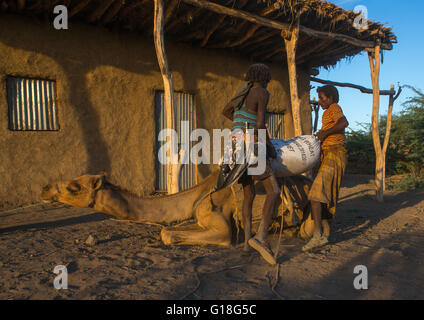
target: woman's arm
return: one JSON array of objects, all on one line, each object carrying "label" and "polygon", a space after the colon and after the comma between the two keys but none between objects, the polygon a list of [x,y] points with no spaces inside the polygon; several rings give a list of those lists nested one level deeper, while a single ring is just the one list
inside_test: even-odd
[{"label": "woman's arm", "polygon": [[329,135],[340,133],[343,133],[343,131],[347,126],[348,128],[349,124],[346,118],[346,117],[343,116],[338,120],[334,126],[326,130],[320,130],[320,131],[315,134],[322,143]]}]

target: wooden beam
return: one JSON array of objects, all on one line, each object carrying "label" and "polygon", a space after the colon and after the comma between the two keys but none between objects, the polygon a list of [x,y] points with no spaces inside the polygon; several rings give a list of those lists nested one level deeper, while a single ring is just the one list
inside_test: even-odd
[{"label": "wooden beam", "polygon": [[167,6],[165,11],[164,20],[165,25],[166,25],[177,7],[179,3],[179,0],[171,0]]},{"label": "wooden beam", "polygon": [[[212,46],[208,46],[208,48],[214,48],[212,49],[221,48],[228,48],[235,47],[243,43],[253,36],[253,34],[262,26],[255,24],[254,25],[250,27],[248,31],[244,32],[244,36],[243,36],[236,40],[230,41],[232,40],[226,40],[225,42],[211,45]],[[242,33],[242,31],[244,27],[248,22],[247,21],[243,21],[237,28],[235,32],[236,34]]]},{"label": "wooden beam", "polygon": [[104,25],[105,25],[113,20],[121,9],[124,4],[124,1],[118,1],[114,2],[108,11],[104,15],[101,20],[101,24]]},{"label": "wooden beam", "polygon": [[258,51],[264,50],[268,49],[267,52],[269,52],[270,48],[274,48],[276,47],[276,43],[280,43],[280,47],[281,45],[281,36],[279,35],[274,35],[268,39],[256,44],[252,45],[248,47],[243,50],[246,55],[256,55]]},{"label": "wooden beam", "polygon": [[[336,86],[341,87],[347,87],[359,90],[363,93],[369,94],[373,94],[373,90],[357,85],[349,83],[343,83],[325,80],[319,79],[314,77],[310,77],[310,81],[317,82],[323,84]],[[390,96],[395,94],[395,91],[391,89],[392,90],[380,90],[379,93],[381,95],[386,95]]]},{"label": "wooden beam", "polygon": [[267,16],[269,14],[274,12],[279,9],[279,6],[275,6],[279,3],[277,1],[273,6],[269,7],[268,7],[264,9],[259,13],[261,17],[262,16]]},{"label": "wooden beam", "polygon": [[[204,0],[181,0],[183,2],[221,14],[225,14],[234,17],[242,19],[267,27],[280,30],[289,30],[290,26],[289,24],[269,19],[250,13],[240,10],[230,8]],[[342,34],[338,34],[336,33],[319,31],[302,26],[299,26],[299,31],[312,37],[323,39],[330,39],[345,42],[358,47],[367,48],[371,48],[375,46],[375,41],[369,41],[361,40]],[[385,43],[380,45],[382,49],[391,50],[393,45],[390,43]]]},{"label": "wooden beam", "polygon": [[85,8],[91,1],[92,0],[82,0],[73,8],[72,9],[69,13],[68,17],[70,18],[74,16],[79,12]]},{"label": "wooden beam", "polygon": [[[175,100],[174,97],[174,90],[173,77],[170,71],[165,50],[164,37],[164,9],[163,0],[154,0],[154,28],[153,33],[156,52],[157,57],[164,84],[164,95],[166,114],[166,126],[168,130],[168,134],[167,141],[168,145],[173,146],[174,141],[172,139],[171,130],[175,128],[174,121],[174,114],[175,116],[174,107]],[[167,171],[166,175],[167,181],[167,190],[169,194],[176,193],[179,191],[178,180],[174,181],[176,176],[175,172],[177,169],[175,160],[178,155],[172,147],[169,151],[170,160],[167,164]]]},{"label": "wooden beam", "polygon": [[266,28],[267,32],[257,36],[251,40],[247,41],[240,46],[241,48],[245,48],[246,46],[250,46],[258,43],[262,43],[263,41],[268,39],[274,36],[279,35],[279,32],[277,31],[270,31],[267,29]]},{"label": "wooden beam", "polygon": [[[222,24],[227,16],[225,15],[221,15],[220,17],[212,26],[206,33],[206,34],[201,43],[201,47],[205,47],[207,43],[212,35]],[[226,4],[228,5],[228,4],[232,3],[233,0],[228,0]],[[247,3],[240,3],[240,1],[238,4],[243,6]]]},{"label": "wooden beam", "polygon": [[[165,26],[165,31],[169,31],[170,30],[176,25],[182,22],[186,19],[187,15],[187,13],[183,15],[182,15],[179,17],[172,20]],[[198,8],[194,10],[191,12],[193,16],[196,15],[202,11],[202,8]]]},{"label": "wooden beam", "polygon": [[124,6],[125,5],[121,12],[120,16],[124,18],[129,14],[136,8],[143,4],[146,0],[141,0],[139,1],[133,2],[125,4],[124,2]]},{"label": "wooden beam", "polygon": [[101,5],[98,6],[90,16],[89,15],[88,21],[92,23],[100,19],[106,11],[115,1],[116,0],[106,0],[102,1]]},{"label": "wooden beam", "polygon": [[265,51],[258,51],[250,56],[252,56],[252,58],[256,59],[260,58],[260,60],[265,61],[268,59],[272,58],[274,56],[279,53],[281,53],[282,57],[285,52],[284,48],[281,46],[282,47],[273,48],[270,52],[269,50]]},{"label": "wooden beam", "polygon": [[[320,51],[329,45],[329,40],[319,40],[319,42],[314,45],[310,45],[306,48],[304,50],[300,50],[299,54],[297,57],[298,64],[300,64],[307,60],[311,53],[318,52]],[[314,41],[317,41],[315,38]]]},{"label": "wooden beam", "polygon": [[[240,48],[244,48],[249,47],[249,51],[250,51],[252,46],[256,48],[258,44],[261,46],[267,46],[267,44],[263,42],[263,41],[275,36],[279,36],[282,31],[278,30],[273,30],[265,29],[265,32],[263,32],[259,35],[255,37],[254,36],[251,40],[245,41],[242,45],[241,43]],[[267,15],[271,13],[277,9],[267,8],[269,10],[265,10],[260,13],[260,15]],[[283,12],[279,12],[274,18],[279,16],[283,14]],[[281,38],[279,37],[279,38],[278,42]]]},{"label": "wooden beam", "polygon": [[289,75],[290,92],[291,100],[292,113],[294,126],[294,132],[295,136],[301,136],[302,134],[301,115],[299,93],[298,95],[298,85],[296,65],[296,50],[299,37],[299,19],[296,24],[291,31],[286,34],[284,39],[286,50]]},{"label": "wooden beam", "polygon": [[[345,58],[346,58],[346,50],[349,50],[349,45],[345,44],[345,45],[339,47],[339,49],[335,50],[330,48],[328,53],[324,52],[320,54],[316,54],[312,55],[308,59],[304,58],[301,62],[303,63],[307,61],[312,65],[318,66],[333,65],[339,60]],[[330,57],[328,56],[331,55]]]},{"label": "wooden beam", "polygon": [[201,47],[205,47],[207,43],[212,35],[222,24],[226,17],[225,15],[221,15],[217,22],[208,30],[206,35],[204,39],[202,40]]},{"label": "wooden beam", "polygon": [[228,44],[228,47],[235,47],[240,45],[247,41],[248,39],[252,37],[255,33],[255,32],[262,26],[254,24],[256,25],[251,26],[244,36],[237,40]]}]

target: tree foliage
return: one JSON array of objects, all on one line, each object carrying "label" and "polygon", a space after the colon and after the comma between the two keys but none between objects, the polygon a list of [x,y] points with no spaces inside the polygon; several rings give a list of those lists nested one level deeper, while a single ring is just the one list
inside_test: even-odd
[{"label": "tree foliage", "polygon": [[[403,109],[400,113],[393,114],[389,146],[386,157],[386,174],[393,174],[408,173],[417,176],[423,174],[424,163],[424,93],[416,88],[409,86],[403,86],[413,91],[414,96],[408,98],[403,104]],[[349,154],[349,172],[354,173],[373,174],[375,169],[375,154],[373,146],[371,130],[370,124],[362,124],[362,129],[358,130],[352,130],[347,133],[347,147]],[[380,136],[382,142],[385,134],[387,120],[386,116],[382,116],[380,120]]]}]

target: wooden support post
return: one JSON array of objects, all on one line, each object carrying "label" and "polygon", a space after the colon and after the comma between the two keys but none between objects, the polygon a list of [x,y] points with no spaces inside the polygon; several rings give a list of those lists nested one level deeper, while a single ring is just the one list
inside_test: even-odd
[{"label": "wooden support post", "polygon": [[368,52],[370,65],[373,91],[373,102],[372,125],[372,131],[373,143],[376,155],[375,183],[376,187],[376,195],[377,201],[382,202],[384,201],[383,173],[384,167],[384,161],[382,149],[380,140],[379,131],[379,108],[380,92],[379,85],[380,63],[380,46],[381,45],[377,44],[374,51],[374,55],[372,52]]},{"label": "wooden support post", "polygon": [[[154,0],[154,40],[156,53],[164,84],[164,98],[166,113],[166,126],[168,130],[168,134],[167,141],[168,145],[173,146],[174,141],[172,139],[171,130],[175,128],[174,121],[174,105],[175,101],[174,96],[174,91],[173,78],[169,68],[168,62],[165,50],[163,30],[164,30],[164,9],[163,0]],[[171,160],[167,164],[167,188],[168,194],[178,193],[179,189],[178,180],[174,181],[176,176],[173,172],[177,170],[176,160],[178,156],[173,149],[172,146],[168,154]]]},{"label": "wooden support post", "polygon": [[297,79],[296,60],[296,50],[299,37],[299,21],[297,21],[297,24],[293,27],[291,31],[287,32],[283,30],[282,35],[284,39],[286,49],[290,88],[291,102],[295,136],[299,136],[302,135],[301,117],[300,110],[300,101],[298,93]]},{"label": "wooden support post", "polygon": [[172,172],[173,178],[172,176],[173,181],[177,184],[178,189],[177,193],[179,191],[180,179],[182,170],[184,165],[183,163],[185,155],[185,151],[182,149],[180,149],[179,152],[179,157],[178,164],[174,166],[174,170]]},{"label": "wooden support post", "polygon": [[317,131],[318,127],[319,109],[319,105],[316,101],[315,97],[314,97],[312,102],[311,103],[311,108],[313,112],[314,110],[314,119],[313,132],[311,133],[315,133]]},{"label": "wooden support post", "polygon": [[[386,131],[383,146],[382,152],[383,160],[383,191],[387,190],[386,189],[386,157],[388,145],[389,143],[390,135],[392,120],[392,112],[394,103],[399,96],[402,91],[402,88],[400,87],[395,97],[394,94],[390,95],[389,102],[387,117],[386,122]],[[391,85],[390,89],[394,92],[394,85]]]}]

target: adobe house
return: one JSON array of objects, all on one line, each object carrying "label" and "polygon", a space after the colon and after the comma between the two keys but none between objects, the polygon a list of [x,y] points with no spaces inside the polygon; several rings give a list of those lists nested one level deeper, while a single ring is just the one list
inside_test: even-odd
[{"label": "adobe house", "polygon": [[[332,67],[340,60],[374,48],[377,43],[381,49],[390,50],[396,39],[389,29],[376,22],[369,23],[367,30],[356,30],[353,24],[358,15],[323,1],[260,0],[166,0],[160,17],[156,14],[158,1],[148,0],[0,0],[0,149],[0,207],[5,209],[38,202],[42,186],[49,181],[60,178],[67,179],[87,173],[107,172],[110,180],[137,194],[146,195],[165,187],[161,184],[161,171],[157,158],[157,133],[164,125],[164,83],[154,43],[154,26],[161,32],[175,92],[176,120],[183,119],[190,121],[190,128],[205,128],[212,134],[212,129],[231,128],[231,123],[221,115],[221,111],[241,82],[249,65],[256,62],[266,63],[272,71],[272,80],[268,88],[271,94],[268,124],[280,138],[289,138],[299,134],[311,134],[310,77],[316,67]],[[199,165],[185,169],[184,188],[198,182],[210,172],[210,166]],[[69,30],[57,30],[53,27],[54,7],[59,4],[68,7]],[[277,124],[282,117],[282,126],[278,129]]]}]

